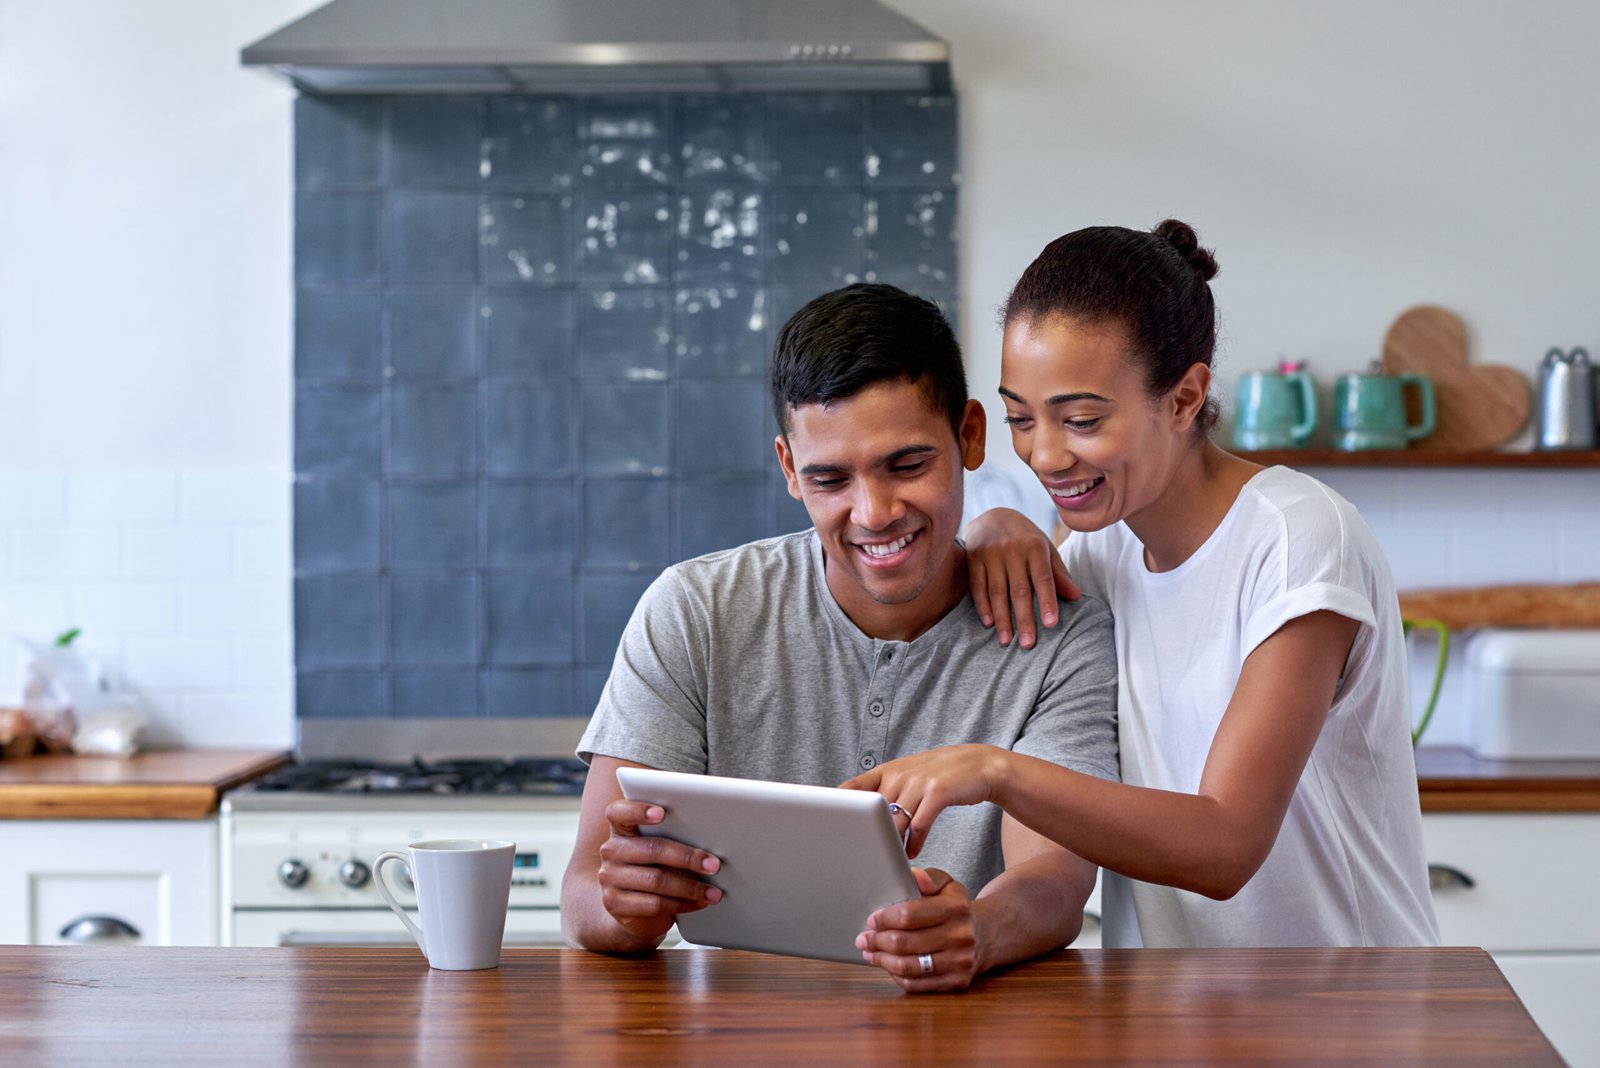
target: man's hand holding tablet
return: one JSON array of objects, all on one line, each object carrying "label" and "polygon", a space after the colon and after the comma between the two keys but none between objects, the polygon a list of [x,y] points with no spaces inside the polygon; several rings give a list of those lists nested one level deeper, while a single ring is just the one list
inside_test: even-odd
[{"label": "man's hand holding tablet", "polygon": [[661,823],[666,814],[659,804],[623,798],[610,802],[604,811],[610,827],[610,838],[600,846],[601,864],[598,873],[604,906],[617,922],[642,941],[658,942],[683,913],[697,911],[721,900],[722,891],[697,876],[717,873],[721,860],[704,851],[661,836],[645,836],[640,829]]}]

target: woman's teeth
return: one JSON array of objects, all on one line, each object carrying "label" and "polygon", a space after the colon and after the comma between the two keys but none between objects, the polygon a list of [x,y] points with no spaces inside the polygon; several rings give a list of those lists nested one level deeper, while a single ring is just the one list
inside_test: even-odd
[{"label": "woman's teeth", "polygon": [[898,552],[910,543],[914,535],[909,534],[894,542],[880,545],[872,545],[864,544],[860,546],[867,554],[876,557],[885,557]]},{"label": "woman's teeth", "polygon": [[1094,488],[1104,481],[1104,476],[1072,483],[1057,488],[1052,492],[1059,497],[1069,499],[1081,496]]}]

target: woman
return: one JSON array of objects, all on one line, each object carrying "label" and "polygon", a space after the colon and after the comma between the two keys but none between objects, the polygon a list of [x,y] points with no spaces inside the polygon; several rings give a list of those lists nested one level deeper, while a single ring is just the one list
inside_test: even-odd
[{"label": "woman", "polygon": [[[1438,942],[1426,875],[1409,719],[1405,653],[1393,579],[1375,539],[1352,506],[1319,481],[1283,467],[1265,468],[1219,449],[1207,438],[1218,414],[1209,394],[1216,317],[1209,284],[1217,265],[1188,225],[1170,219],[1148,233],[1113,227],[1083,229],[1053,241],[1019,279],[1005,304],[1001,392],[1017,453],[1041,479],[1070,534],[1060,551],[1072,583],[1108,602],[1116,618],[1122,784],[1108,782],[989,746],[953,746],[887,763],[845,785],[876,790],[912,813],[909,842],[913,855],[940,811],[949,806],[991,802],[1104,869],[1104,943],[1109,946],[1412,945]],[[988,622],[991,594],[1033,581],[1053,607],[1048,569],[1024,562],[1046,542],[1026,518],[997,509],[968,531],[975,599]],[[993,606],[1003,617],[1009,609],[1001,592]]]}]

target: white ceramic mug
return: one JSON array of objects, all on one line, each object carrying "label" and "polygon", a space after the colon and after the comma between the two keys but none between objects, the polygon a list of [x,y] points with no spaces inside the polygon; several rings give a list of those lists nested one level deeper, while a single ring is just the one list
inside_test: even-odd
[{"label": "white ceramic mug", "polygon": [[[505,924],[515,849],[514,842],[468,839],[450,839],[411,843],[407,850],[380,853],[373,865],[373,880],[381,896],[411,932],[433,969],[474,970],[498,966]],[[420,929],[393,895],[383,875],[384,866],[392,860],[408,864],[415,887]]]}]

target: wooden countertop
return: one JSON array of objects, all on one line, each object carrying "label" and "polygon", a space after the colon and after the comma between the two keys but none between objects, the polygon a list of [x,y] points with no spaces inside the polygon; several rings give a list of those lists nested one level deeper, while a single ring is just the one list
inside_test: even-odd
[{"label": "wooden countertop", "polygon": [[964,1065],[1032,1062],[1280,1064],[1319,1063],[1555,1065],[1562,1064],[1486,952],[1470,948],[1067,951],[982,979],[965,994],[909,997],[874,969],[728,951],[666,951],[631,960],[571,950],[507,950],[498,970],[434,973],[413,948],[212,949],[2,946],[0,950],[0,1058],[37,1065],[98,1063],[271,1065],[304,1063],[669,1065],[704,1064]]},{"label": "wooden countertop", "polygon": [[1464,748],[1424,747],[1417,749],[1417,763],[1422,811],[1432,812],[1600,812],[1600,760],[1494,760],[1478,758]]},{"label": "wooden countertop", "polygon": [[217,811],[221,793],[258,776],[288,760],[288,753],[270,751],[185,749],[152,751],[125,758],[54,755],[0,761],[0,819],[202,819]]},{"label": "wooden countertop", "polygon": [[[216,812],[221,794],[289,760],[287,753],[249,750],[168,750],[143,753],[127,759],[96,757],[44,756],[0,761],[0,819],[198,819]],[[1422,810],[1432,812],[1600,812],[1600,760],[1568,761],[1531,760],[1511,761],[1484,760],[1458,748],[1424,747],[1416,752]]]}]

